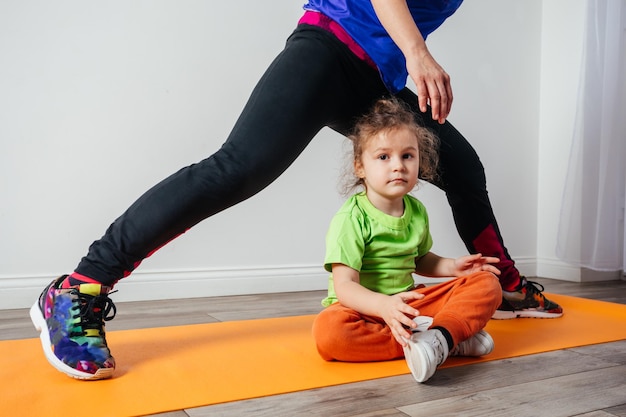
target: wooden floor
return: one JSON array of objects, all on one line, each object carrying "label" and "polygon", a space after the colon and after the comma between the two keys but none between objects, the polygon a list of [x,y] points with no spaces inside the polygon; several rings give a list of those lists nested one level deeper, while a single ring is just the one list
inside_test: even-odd
[{"label": "wooden floor", "polygon": [[[404,416],[590,416],[626,416],[626,341],[609,343],[439,370],[426,384],[416,384],[410,375],[406,375],[263,398],[158,414],[162,417],[238,416]],[[106,326],[109,331],[115,330],[309,314],[318,313],[323,292],[309,292],[144,302],[117,303],[118,316]],[[550,292],[626,304],[626,281],[582,283],[537,279]],[[0,311],[0,340],[37,337],[25,309]],[[536,337],[551,337],[539,333]]]}]

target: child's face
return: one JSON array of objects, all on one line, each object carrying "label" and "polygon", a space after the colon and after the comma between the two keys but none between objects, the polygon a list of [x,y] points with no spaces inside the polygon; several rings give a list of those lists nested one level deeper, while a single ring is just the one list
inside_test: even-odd
[{"label": "child's face", "polygon": [[363,149],[363,153],[359,161],[355,161],[355,169],[357,176],[364,179],[368,197],[372,200],[385,201],[389,202],[400,199],[414,188],[418,180],[419,166],[419,155],[418,142],[415,134],[407,128],[401,128],[382,132],[369,139]]}]

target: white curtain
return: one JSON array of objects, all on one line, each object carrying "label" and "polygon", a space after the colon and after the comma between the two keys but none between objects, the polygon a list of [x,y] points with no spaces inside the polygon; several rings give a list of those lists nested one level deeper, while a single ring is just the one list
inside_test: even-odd
[{"label": "white curtain", "polygon": [[626,0],[588,0],[584,47],[575,128],[562,203],[556,253],[561,260],[578,266],[600,271],[623,271],[626,258],[624,212],[626,195]]}]

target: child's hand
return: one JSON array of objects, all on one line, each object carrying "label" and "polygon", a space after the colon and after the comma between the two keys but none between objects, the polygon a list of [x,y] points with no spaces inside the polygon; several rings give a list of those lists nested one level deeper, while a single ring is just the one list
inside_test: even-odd
[{"label": "child's hand", "polygon": [[405,340],[410,338],[411,332],[407,328],[411,329],[417,327],[416,323],[411,319],[419,315],[419,311],[407,304],[411,301],[424,298],[423,294],[413,291],[408,291],[386,297],[386,301],[381,306],[381,316],[391,330],[392,334],[398,343],[404,347],[407,344]]},{"label": "child's hand", "polygon": [[454,266],[456,270],[456,276],[468,275],[469,274],[481,271],[487,271],[500,276],[500,270],[491,264],[500,262],[499,258],[493,257],[483,257],[480,253],[476,254],[460,257],[454,260]]}]

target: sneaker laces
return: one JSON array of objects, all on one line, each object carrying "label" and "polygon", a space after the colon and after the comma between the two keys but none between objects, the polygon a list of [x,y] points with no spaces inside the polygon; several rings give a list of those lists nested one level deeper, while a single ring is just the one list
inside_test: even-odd
[{"label": "sneaker laces", "polygon": [[436,355],[437,365],[439,365],[445,361],[449,355],[447,346],[447,342],[444,337],[440,330],[436,329],[430,342]]},{"label": "sneaker laces", "polygon": [[70,334],[70,337],[76,337],[87,336],[87,329],[96,329],[101,337],[104,335],[103,328],[104,322],[112,320],[116,314],[116,306],[106,293],[95,296],[87,294],[81,293],[76,290],[75,293],[78,298],[77,303],[71,308],[78,312],[72,317],[75,319],[80,318],[80,321]]},{"label": "sneaker laces", "polygon": [[447,350],[439,339],[440,338],[436,338],[437,342],[439,346],[434,349],[437,354],[437,365],[441,364],[446,360],[449,355],[449,352],[447,356],[445,350]]},{"label": "sneaker laces", "polygon": [[527,279],[524,288],[526,289],[526,293],[529,294],[537,294],[543,298],[545,298],[542,293],[544,289],[543,285],[533,281],[529,281]]}]

